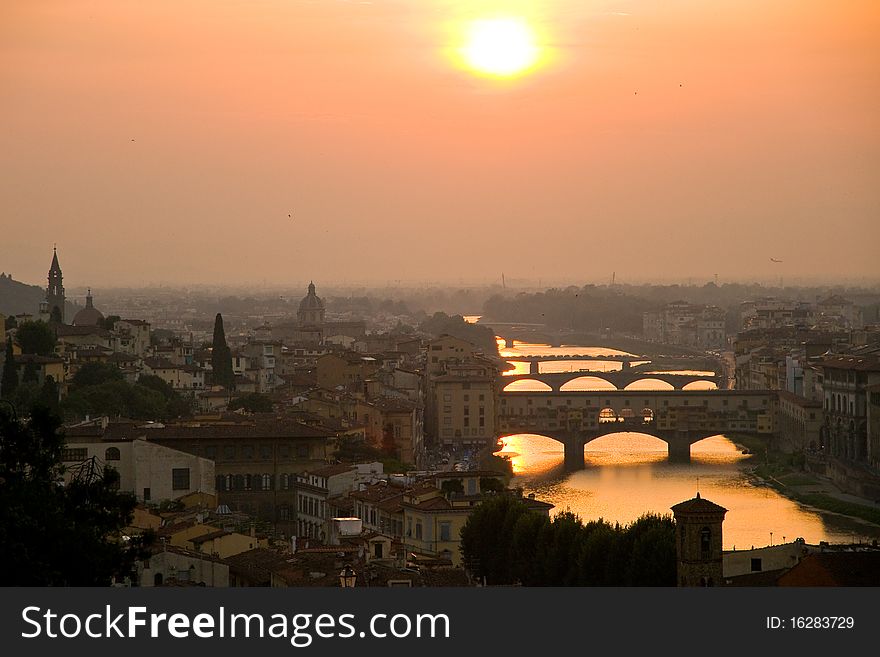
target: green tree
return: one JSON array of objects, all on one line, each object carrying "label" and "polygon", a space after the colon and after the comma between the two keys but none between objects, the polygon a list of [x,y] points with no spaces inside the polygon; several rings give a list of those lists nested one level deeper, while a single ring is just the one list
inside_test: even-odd
[{"label": "green tree", "polygon": [[10,316],[6,318],[4,328],[6,332],[12,329],[17,328],[17,320],[14,315],[10,315]]},{"label": "green tree", "polygon": [[13,346],[11,338],[7,338],[3,374],[2,379],[0,379],[0,397],[7,399],[11,398],[18,385],[18,370],[13,351]]},{"label": "green tree", "polygon": [[53,306],[50,316],[49,322],[50,326],[53,325],[57,326],[63,323],[62,315],[59,306]]},{"label": "green tree", "polygon": [[212,379],[214,384],[221,385],[231,391],[234,387],[234,375],[231,352],[227,344],[225,334],[222,315],[218,312],[215,318],[212,346]]},{"label": "green tree", "polygon": [[38,372],[36,364],[30,359],[26,361],[24,369],[22,376],[22,383],[38,383]]},{"label": "green tree", "polygon": [[56,414],[59,412],[59,389],[53,375],[47,375],[41,388],[36,402],[49,409]]},{"label": "green tree", "polygon": [[54,333],[47,323],[40,321],[27,321],[20,324],[16,331],[16,339],[21,348],[23,354],[51,355],[54,351],[56,339]]},{"label": "green tree", "polygon": [[74,375],[71,380],[72,385],[76,388],[99,385],[108,382],[117,381],[121,381],[123,378],[122,372],[114,365],[106,363],[93,362],[87,363],[80,367]]},{"label": "green tree", "polygon": [[115,323],[121,320],[121,317],[118,315],[109,315],[100,322],[100,326],[104,329],[110,331],[115,328]]},{"label": "green tree", "polygon": [[250,393],[229,402],[228,410],[237,410],[241,409],[249,413],[269,413],[273,411],[273,404],[271,400],[267,395],[259,393]]},{"label": "green tree", "polygon": [[453,494],[464,494],[464,486],[462,481],[459,477],[453,479],[445,479],[441,485],[441,489],[444,493]]},{"label": "green tree", "polygon": [[82,387],[77,387],[62,401],[62,410],[65,418],[72,420],[81,418],[87,415],[106,415],[112,417],[125,417],[141,420],[161,420],[167,418],[167,404],[161,394],[144,386],[134,385],[120,380]]},{"label": "green tree", "polygon": [[133,574],[135,560],[143,557],[144,540],[121,541],[121,530],[131,522],[135,501],[133,495],[116,492],[119,474],[111,468],[94,468],[85,476],[75,476],[68,485],[61,485],[64,470],[61,458],[63,435],[60,431],[60,420],[47,409],[38,406],[27,421],[16,419],[0,406],[0,470],[2,477],[0,488],[0,586],[107,586],[114,578]]},{"label": "green tree", "polygon": [[39,397],[40,391],[40,387],[35,379],[28,381],[23,381],[18,385],[10,398],[10,400],[23,415],[28,415]]}]

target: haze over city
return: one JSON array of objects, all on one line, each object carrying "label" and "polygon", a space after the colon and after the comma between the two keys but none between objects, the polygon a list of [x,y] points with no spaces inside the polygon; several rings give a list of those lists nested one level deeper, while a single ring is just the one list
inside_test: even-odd
[{"label": "haze over city", "polygon": [[[504,271],[509,279],[577,282],[619,280],[721,280],[876,279],[877,191],[880,6],[868,0],[759,2],[752,0],[645,2],[401,2],[227,2],[39,1],[5,2],[0,10],[0,196],[3,200],[1,266],[20,280],[38,283],[45,278],[47,250],[57,242],[73,285],[111,286],[149,283],[344,282],[411,280],[497,282]],[[469,29],[486,19],[507,40],[509,57],[487,62]]]}]

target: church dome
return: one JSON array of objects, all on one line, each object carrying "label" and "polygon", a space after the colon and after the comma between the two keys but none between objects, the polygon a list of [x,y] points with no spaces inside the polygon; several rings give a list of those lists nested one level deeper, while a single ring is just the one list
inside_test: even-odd
[{"label": "church dome", "polygon": [[90,289],[86,298],[86,307],[76,313],[73,319],[73,326],[99,326],[104,319],[103,314],[93,306],[93,300]]},{"label": "church dome", "polygon": [[324,303],[316,294],[316,289],[314,284],[312,281],[308,287],[308,293],[302,300],[299,305],[299,310],[301,311],[324,310]]}]

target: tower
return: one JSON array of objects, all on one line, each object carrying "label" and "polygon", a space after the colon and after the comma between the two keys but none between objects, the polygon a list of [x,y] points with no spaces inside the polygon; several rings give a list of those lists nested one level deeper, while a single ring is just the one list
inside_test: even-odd
[{"label": "tower", "polygon": [[677,577],[679,586],[719,586],[723,583],[722,552],[722,525],[727,509],[702,498],[698,492],[696,497],[672,506],[676,527]]},{"label": "tower", "polygon": [[56,318],[60,315],[60,322],[64,323],[65,294],[63,284],[63,277],[57,255],[57,249],[53,248],[53,257],[48,276],[48,283],[46,293],[46,311],[50,317],[55,316]]}]

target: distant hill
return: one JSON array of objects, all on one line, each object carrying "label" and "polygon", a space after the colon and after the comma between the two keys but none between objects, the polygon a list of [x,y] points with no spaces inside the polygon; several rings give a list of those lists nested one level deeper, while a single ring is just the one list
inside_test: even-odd
[{"label": "distant hill", "polygon": [[[36,315],[39,311],[40,304],[45,298],[45,289],[36,285],[29,285],[12,279],[11,274],[1,273],[0,278],[0,313],[7,316],[28,313]],[[78,307],[68,302],[65,308],[65,317],[72,318]]]}]

